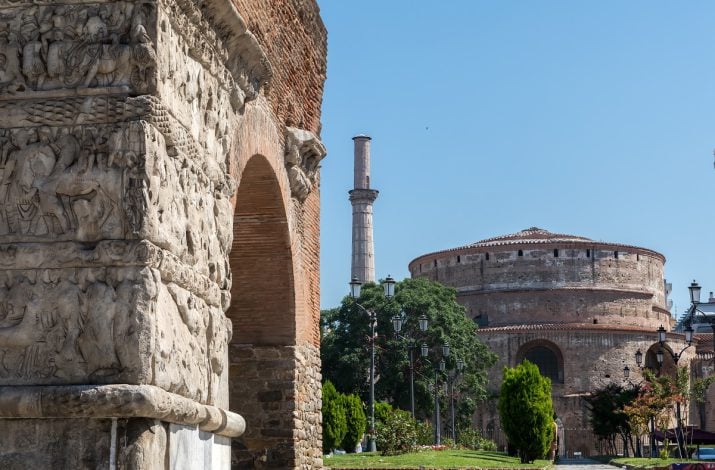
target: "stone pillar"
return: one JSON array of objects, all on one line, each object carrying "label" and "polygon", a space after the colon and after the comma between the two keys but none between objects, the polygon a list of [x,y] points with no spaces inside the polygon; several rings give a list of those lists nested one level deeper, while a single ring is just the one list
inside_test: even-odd
[{"label": "stone pillar", "polygon": [[375,278],[372,206],[379,192],[370,188],[370,136],[359,135],[354,138],[354,189],[349,192],[353,211],[352,224],[352,254],[351,277],[363,282],[375,282]]},{"label": "stone pillar", "polygon": [[227,257],[231,247],[233,210],[230,199],[237,185],[226,167],[235,142],[232,135],[247,103],[257,98],[271,75],[270,63],[231,1],[89,1],[62,3],[30,0],[0,3],[0,277],[0,468],[136,468],[229,468],[231,438],[243,434],[245,423],[241,415],[229,411],[228,346],[233,331],[224,313],[230,302],[231,275]]}]

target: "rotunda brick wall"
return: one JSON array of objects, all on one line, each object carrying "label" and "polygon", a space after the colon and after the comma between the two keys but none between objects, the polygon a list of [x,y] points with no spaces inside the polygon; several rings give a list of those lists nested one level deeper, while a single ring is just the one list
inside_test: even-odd
[{"label": "rotunda brick wall", "polygon": [[410,263],[409,267],[412,277],[424,276],[457,289],[458,297],[467,309],[467,314],[482,326],[499,326],[524,323],[557,322],[599,323],[657,328],[661,323],[668,329],[673,321],[666,307],[663,273],[665,258],[657,252],[643,248],[620,244],[599,242],[580,237],[552,233],[536,228],[530,228],[517,234],[489,239],[459,248],[423,255]]},{"label": "rotunda brick wall", "polygon": [[[655,332],[660,325],[671,331],[675,323],[667,308],[664,275],[665,256],[652,250],[629,245],[596,241],[577,236],[553,233],[535,227],[510,235],[492,238],[454,249],[423,255],[412,261],[409,266],[412,277],[424,276],[457,289],[457,300],[465,306],[467,315],[478,325],[477,334],[500,358],[490,371],[488,385],[490,398],[474,418],[484,433],[505,446],[496,404],[504,367],[512,367],[527,359],[537,364],[543,374],[550,377],[555,411],[564,431],[559,451],[562,456],[580,451],[584,456],[596,453],[596,439],[591,432],[586,398],[593,391],[611,383],[626,384],[622,370],[629,365],[633,384],[643,379],[635,361],[635,354],[639,349],[644,353],[646,366],[656,368],[655,352],[660,347]],[[667,347],[681,349],[686,345],[682,334],[669,333]],[[689,348],[683,355],[681,364],[691,362],[695,348]],[[672,359],[666,354],[665,373],[676,370]]]}]

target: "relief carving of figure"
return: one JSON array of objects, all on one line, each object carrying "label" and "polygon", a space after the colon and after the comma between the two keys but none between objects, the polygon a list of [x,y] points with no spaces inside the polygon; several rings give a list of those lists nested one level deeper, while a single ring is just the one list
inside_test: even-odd
[{"label": "relief carving of figure", "polygon": [[300,200],[304,200],[317,183],[318,172],[320,161],[324,158],[327,153],[325,147],[322,143],[315,135],[308,131],[296,128],[288,127],[286,134],[285,159],[290,184],[293,195]]},{"label": "relief carving of figure", "polygon": [[96,86],[124,86],[131,85],[144,87],[152,83],[156,59],[152,42],[144,27],[154,7],[144,5],[135,8],[133,3],[120,1],[99,5],[46,5],[0,13],[0,92],[14,93],[23,91]]},{"label": "relief carving of figure", "polygon": [[4,92],[13,93],[25,91],[27,87],[24,77],[21,72],[20,57],[20,52],[15,33],[11,32],[0,33],[0,93]]}]

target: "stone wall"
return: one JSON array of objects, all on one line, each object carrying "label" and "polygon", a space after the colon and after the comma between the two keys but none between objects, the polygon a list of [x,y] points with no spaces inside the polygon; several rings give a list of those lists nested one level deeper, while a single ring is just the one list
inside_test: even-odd
[{"label": "stone wall", "polygon": [[[630,366],[630,383],[638,383],[643,380],[640,369],[635,365],[635,351],[640,350],[645,354],[645,364],[655,368],[655,351],[660,348],[655,332],[646,332],[633,328],[629,330],[603,325],[565,325],[561,327],[541,327],[515,329],[499,328],[478,329],[478,335],[498,356],[498,363],[489,371],[488,388],[491,396],[498,396],[504,367],[514,367],[523,360],[523,352],[536,344],[546,344],[559,352],[564,361],[560,364],[562,381],[552,381],[552,396],[556,415],[563,423],[565,440],[560,451],[569,453],[580,452],[584,455],[595,455],[596,443],[590,427],[588,407],[584,398],[593,390],[599,389],[611,383],[623,385],[628,384],[623,374],[623,367]],[[477,421],[483,430],[494,429],[502,444],[506,444],[505,438],[498,432],[500,428],[496,399],[491,404],[484,404],[477,415]],[[668,338],[668,346],[677,352],[685,346],[683,339],[674,335]],[[673,373],[676,365],[666,353],[665,373]],[[693,348],[686,350],[681,361],[687,363],[694,358]]]},{"label": "stone wall", "polygon": [[[319,357],[311,352],[318,340],[319,164],[326,152],[318,137],[325,55],[325,36],[315,2],[271,2],[272,13],[265,17],[261,4],[245,3],[241,12],[228,0],[206,2],[162,1],[0,2],[0,378],[0,460],[9,466],[28,458],[36,468],[94,468],[116,463],[138,468],[226,468],[230,458],[228,439],[244,433],[243,417],[255,403],[230,390],[257,364],[247,364],[239,375],[230,374],[228,351],[231,338],[250,338],[257,350],[271,341],[296,351],[269,388],[285,390],[281,423],[262,420],[263,434],[290,426],[290,436],[276,435],[275,449],[291,449],[275,468],[320,464],[320,433],[312,428],[319,424]],[[232,304],[254,307],[228,311],[236,280],[254,279],[254,293],[276,288],[273,278],[260,278],[261,264],[247,265],[234,277],[237,265],[229,260],[235,237],[250,226],[235,228],[237,207],[250,207],[251,198],[239,199],[246,166],[255,155],[265,160],[276,197],[287,257],[278,260],[287,276],[276,292],[285,295],[268,317],[250,296],[234,298]],[[274,48],[273,35],[261,44],[248,28],[242,13],[261,18],[255,24],[293,44],[290,52]],[[255,149],[259,135],[270,135],[271,149]],[[67,422],[84,423],[77,432],[66,432]],[[305,50],[304,62],[294,63],[292,53]],[[28,439],[31,458],[17,445]],[[24,422],[34,433],[25,434],[15,424]],[[90,452],[86,443],[101,443]],[[263,230],[274,231],[269,219]],[[277,88],[268,93],[273,78]]]},{"label": "stone wall", "polygon": [[536,248],[527,244],[513,244],[508,246],[470,247],[427,255],[416,259],[409,265],[412,276],[423,276],[456,288],[461,302],[466,306],[471,317],[480,319],[482,325],[496,326],[521,323],[523,318],[530,318],[534,322],[560,321],[599,322],[657,328],[661,324],[669,327],[672,321],[665,305],[663,270],[664,257],[652,251],[613,244],[605,246],[585,241],[577,243],[555,243],[541,244]]}]

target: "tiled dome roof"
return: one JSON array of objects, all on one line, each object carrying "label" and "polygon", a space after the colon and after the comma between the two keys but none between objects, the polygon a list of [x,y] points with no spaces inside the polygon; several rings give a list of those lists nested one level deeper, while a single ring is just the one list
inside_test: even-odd
[{"label": "tiled dome roof", "polygon": [[574,235],[554,233],[537,227],[532,227],[516,233],[485,239],[469,245],[475,247],[513,244],[534,243],[571,242],[585,242],[592,241],[591,239]]}]

